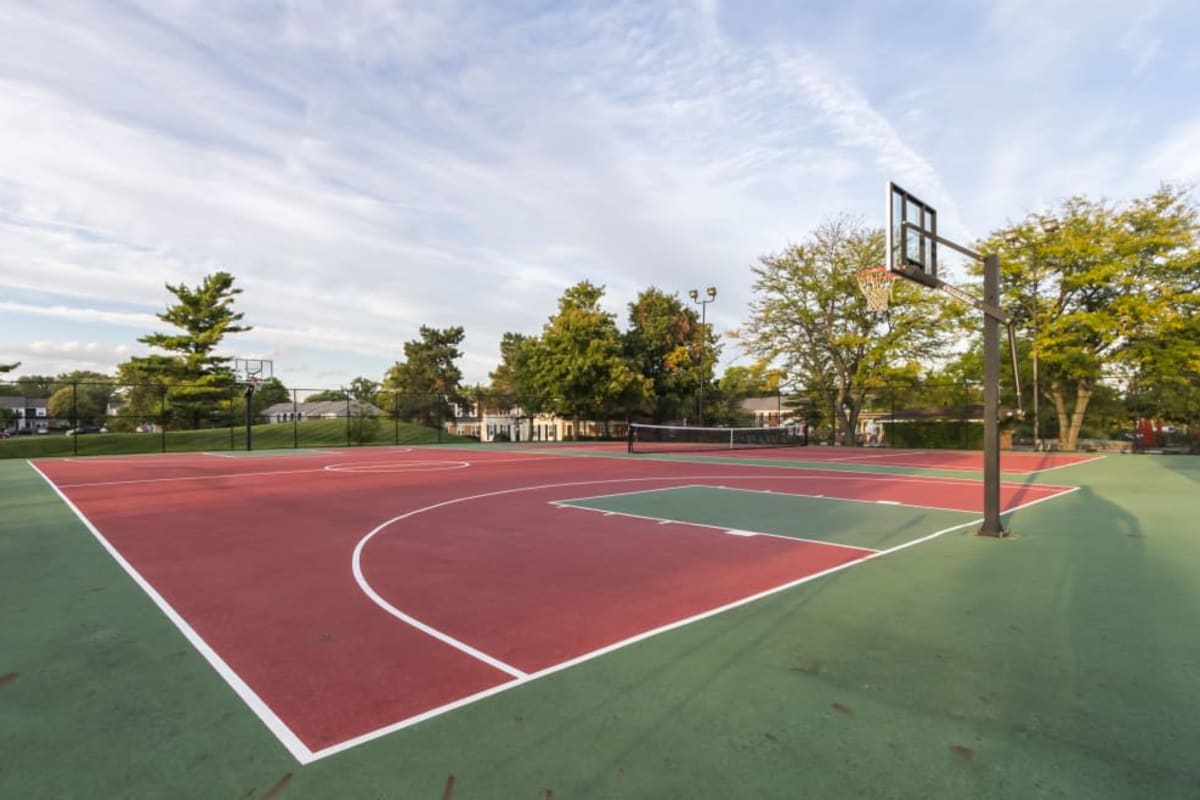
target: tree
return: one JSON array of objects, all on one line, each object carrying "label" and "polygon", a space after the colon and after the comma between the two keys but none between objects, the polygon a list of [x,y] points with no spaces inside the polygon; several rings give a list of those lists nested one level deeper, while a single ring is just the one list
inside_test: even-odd
[{"label": "tree", "polygon": [[410,341],[404,344],[405,360],[394,364],[384,376],[382,400],[403,419],[410,419],[430,427],[438,427],[450,413],[450,403],[461,400],[459,386],[463,375],[455,363],[463,354],[458,348],[465,336],[464,329],[458,326],[442,329],[420,326],[420,339]]},{"label": "tree", "polygon": [[271,377],[264,380],[255,392],[253,401],[257,413],[269,407],[281,403],[290,403],[292,399],[292,392],[276,377]]},{"label": "tree", "polygon": [[[233,311],[233,303],[242,290],[233,286],[234,277],[223,271],[207,276],[197,287],[166,284],[166,288],[177,300],[157,318],[178,328],[180,333],[152,333],[137,339],[143,343],[167,352],[167,355],[154,354],[144,357],[135,357],[121,366],[122,378],[136,378],[141,382],[149,381],[163,387],[170,387],[169,400],[164,407],[164,413],[188,420],[192,427],[199,427],[202,415],[215,412],[221,400],[229,401],[233,377],[228,367],[231,358],[214,354],[226,334],[250,331],[251,327],[237,324],[245,315]],[[134,412],[145,413],[136,403],[146,402],[145,393],[135,393],[136,401],[130,401]]]},{"label": "tree", "polygon": [[691,308],[685,307],[679,298],[652,287],[640,293],[634,302],[629,304],[629,327],[624,337],[625,353],[633,369],[651,381],[650,413],[656,423],[687,417],[691,400],[697,396],[701,383],[708,389],[712,382],[713,367],[719,357],[720,347],[709,323],[701,327],[700,316]]},{"label": "tree", "polygon": [[651,393],[653,386],[651,379],[639,375],[624,355],[622,338],[616,326],[614,315],[601,309],[599,304],[605,289],[584,281],[567,289],[559,301],[557,314],[549,318],[536,345],[529,355],[529,377],[535,395],[542,399],[548,409],[564,417],[602,419],[606,426],[611,415],[620,411],[627,412],[641,405]]},{"label": "tree", "polygon": [[344,401],[350,398],[348,390],[342,388],[340,389],[324,390],[308,394],[305,399],[305,402],[314,402]]},{"label": "tree", "polygon": [[736,334],[745,348],[762,362],[779,365],[797,392],[818,397],[831,418],[840,420],[842,443],[853,445],[858,413],[869,390],[885,381],[892,370],[902,370],[908,362],[940,357],[949,338],[943,334],[959,312],[931,292],[901,279],[893,289],[892,307],[885,316],[869,311],[855,283],[856,271],[885,262],[883,232],[844,216],[820,224],[804,242],[760,259],[760,266],[753,268],[755,279],[750,321]]},{"label": "tree", "polygon": [[[1036,265],[1031,247],[1006,242],[1003,235],[995,234],[983,245],[1001,255],[1002,285],[1007,301],[1028,319],[1037,314],[1037,338],[1031,342],[1040,355],[1041,387],[1054,408],[1063,447],[1074,450],[1096,385],[1106,373],[1119,372],[1135,377],[1140,386],[1166,386],[1197,372],[1200,330],[1196,322],[1200,305],[1200,228],[1196,209],[1183,188],[1167,186],[1122,208],[1083,197],[1070,198],[1054,213],[1060,225],[1057,233],[1040,239]],[[1028,239],[1029,222],[1018,228],[1019,238]]]},{"label": "tree", "polygon": [[47,411],[50,417],[69,421],[71,427],[82,425],[96,425],[105,423],[108,415],[108,406],[114,394],[113,379],[103,374],[90,371],[76,371],[58,376],[56,380],[59,387],[50,397],[47,404]]},{"label": "tree", "polygon": [[538,344],[538,338],[515,332],[504,332],[500,344],[501,362],[497,369],[489,374],[490,382],[489,399],[495,402],[503,411],[518,406],[529,412],[538,411],[539,399],[534,396],[533,383],[529,368],[531,355]]},{"label": "tree", "polygon": [[[711,394],[707,406],[707,418],[713,425],[746,426],[753,424],[753,416],[743,411],[743,401],[749,398],[779,394],[783,374],[760,362],[748,367],[736,365],[728,367]],[[780,397],[780,409],[784,418],[794,414],[794,409],[784,408]]]},{"label": "tree", "polygon": [[[0,408],[0,428],[6,428],[16,417],[16,411],[6,408]],[[7,396],[16,396],[20,394],[13,385],[7,384],[0,384],[0,395]],[[5,374],[15,369],[20,366],[20,361],[12,364],[0,364],[0,374]]]},{"label": "tree", "polygon": [[376,395],[379,389],[380,384],[363,376],[359,376],[352,380],[348,390],[348,394],[351,399],[365,403],[373,403]]},{"label": "tree", "polygon": [[16,382],[22,396],[29,398],[41,399],[50,397],[56,389],[56,378],[44,375],[28,375],[19,377]]}]

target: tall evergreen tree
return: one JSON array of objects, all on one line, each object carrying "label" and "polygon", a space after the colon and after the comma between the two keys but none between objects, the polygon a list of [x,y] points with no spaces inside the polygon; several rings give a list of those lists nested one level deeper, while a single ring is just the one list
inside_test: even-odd
[{"label": "tall evergreen tree", "polygon": [[444,329],[420,326],[420,338],[404,343],[405,360],[394,363],[384,377],[380,399],[387,411],[395,410],[402,419],[407,419],[435,428],[451,414],[450,404],[461,399],[460,385],[463,375],[455,362],[463,356],[459,348],[465,336],[464,327],[455,326]]},{"label": "tall evergreen tree", "polygon": [[122,381],[137,381],[143,390],[131,392],[130,405],[135,413],[152,413],[155,401],[162,402],[163,390],[169,387],[163,407],[173,424],[199,427],[205,418],[219,413],[218,403],[231,397],[232,374],[228,366],[232,358],[216,355],[215,351],[227,334],[249,331],[251,327],[237,324],[245,315],[233,310],[234,301],[243,290],[234,287],[234,276],[223,271],[206,276],[194,289],[183,284],[165,286],[177,300],[157,317],[177,328],[177,333],[151,333],[137,340],[167,353],[132,358],[119,367]]}]

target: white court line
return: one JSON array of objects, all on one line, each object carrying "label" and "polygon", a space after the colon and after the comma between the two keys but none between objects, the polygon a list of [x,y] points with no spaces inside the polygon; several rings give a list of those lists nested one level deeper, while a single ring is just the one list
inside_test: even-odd
[{"label": "white court line", "polygon": [[225,473],[217,475],[187,476],[182,476],[158,478],[145,478],[90,482],[68,483],[62,484],[61,488],[72,488],[143,484],[213,480],[242,477],[313,473],[325,472],[323,467],[316,468],[251,472]]},{"label": "white court line", "polygon": [[[329,465],[300,469],[226,473],[211,475],[180,476],[156,478],[139,478],[105,481],[66,483],[62,484],[62,488],[96,487],[138,484],[214,480],[229,478],[299,474],[327,471],[342,474],[388,474],[382,470],[372,473],[368,468],[373,464],[386,464],[395,462],[365,462],[347,462],[354,464],[358,469],[329,469]],[[447,461],[443,463],[479,467],[497,463],[524,463],[530,461],[560,460],[571,456],[554,456],[554,457],[519,459],[500,459],[488,461]],[[95,464],[104,462],[99,458],[73,459],[68,457],[64,459]],[[335,451],[311,453],[317,455],[331,454]],[[412,451],[413,447],[406,450]]]},{"label": "white court line", "polygon": [[[893,453],[876,453],[847,456],[843,458],[817,459],[807,463],[820,463],[824,461],[849,465],[860,464],[870,465],[873,459],[899,459],[910,456],[927,454],[938,451],[905,451]],[[1043,468],[1022,470],[1013,468],[1005,469],[1002,464],[1001,472],[1008,475],[1029,476],[1036,475],[1046,472],[1079,466],[1107,457],[1102,454],[1088,458]],[[982,464],[977,467],[963,467],[943,465],[916,464],[911,462],[906,464],[895,464],[899,467],[908,467],[930,469],[938,469],[954,471],[983,470]],[[950,451],[954,452],[967,452],[965,451]]]},{"label": "white court line", "polygon": [[[854,548],[867,553],[864,557],[812,574],[699,614],[653,629],[533,673],[526,673],[426,625],[396,609],[394,614],[386,603],[382,608],[405,622],[445,642],[452,639],[464,653],[479,659],[512,676],[513,680],[317,751],[310,750],[226,663],[117,551],[49,478],[30,461],[29,465],[39,474],[126,572],[263,722],[300,764],[306,764],[416,724],[652,637],[708,618],[864,562],[934,539],[950,532],[981,523],[983,519],[974,519],[882,551]],[[960,479],[946,478],[905,480],[912,476],[859,474],[847,475],[805,475],[786,467],[787,475],[654,476],[567,482],[507,489],[452,499],[400,515],[384,522],[357,544],[353,557],[354,577],[368,597],[379,597],[366,583],[359,566],[362,549],[368,539],[396,522],[415,515],[450,505],[493,496],[572,486],[684,480],[860,480],[929,483],[955,482]],[[195,477],[108,482],[113,483],[144,483],[324,471],[318,469]],[[1006,514],[1061,495],[1051,495],[1002,513]],[[1079,488],[1036,486],[1041,489],[1056,488],[1068,492]],[[695,483],[664,488],[704,485]]]},{"label": "white court line", "polygon": [[[719,531],[723,533],[734,533],[728,526],[694,522],[675,518],[666,518],[592,508],[581,505],[576,505],[569,501],[549,501],[550,505],[576,509],[582,511],[601,514],[605,516],[616,516],[672,525],[693,527]],[[742,535],[751,536],[762,536],[781,539],[786,541],[818,544],[872,553],[880,552],[874,548],[843,544],[829,541],[757,531],[742,530]]]},{"label": "white court line", "polygon": [[1079,466],[1106,458],[1106,455],[1097,455],[1090,458],[1078,461],[1071,462],[1036,470],[1031,471],[1025,474],[1031,475],[1073,467]]},{"label": "white court line", "polygon": [[1079,491],[1080,487],[1064,487],[1063,491],[1056,494],[1037,498],[1026,503],[1021,504],[1008,509],[1002,510],[1000,516],[1004,517],[1046,501],[1059,498]]},{"label": "white court line", "polygon": [[116,562],[142,590],[168,619],[263,723],[300,764],[306,764],[315,759],[314,754],[274,712],[186,621],[118,551],[70,499],[31,461],[26,461],[30,468],[36,471]]},{"label": "white court line", "polygon": [[[473,703],[567,669],[653,637],[709,618],[832,574],[940,537],[948,533],[982,523],[983,518],[975,518],[885,550],[871,552],[863,557],[799,578],[695,615],[641,633],[519,678],[515,680],[458,700],[314,752],[313,760],[322,759]],[[621,479],[546,485],[503,490],[446,501],[396,517],[375,529],[369,536],[373,536],[393,523],[417,514],[462,502],[513,493],[596,483],[633,482],[649,480],[667,480],[671,478],[626,478]],[[355,551],[356,560],[362,555],[359,547]]]}]

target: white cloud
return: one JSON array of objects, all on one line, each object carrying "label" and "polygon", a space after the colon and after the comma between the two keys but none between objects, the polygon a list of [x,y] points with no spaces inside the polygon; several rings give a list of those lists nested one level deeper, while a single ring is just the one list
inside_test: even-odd
[{"label": "white cloud", "polygon": [[487,380],[503,331],[538,332],[565,287],[585,278],[608,286],[607,306],[624,318],[624,305],[649,284],[674,293],[715,283],[721,296],[708,315],[723,330],[743,322],[755,258],[802,237],[825,217],[847,211],[882,225],[882,184],[892,178],[939,206],[943,232],[968,239],[1069,194],[1140,190],[1155,177],[1195,179],[1196,131],[1178,100],[1150,102],[1154,81],[1194,82],[1198,68],[1170,21],[1183,12],[1170,3],[1146,3],[1133,20],[1115,3],[1096,3],[1085,20],[1067,4],[1006,0],[984,10],[942,8],[949,22],[913,8],[903,22],[924,33],[911,49],[898,54],[893,25],[849,8],[788,6],[776,13],[704,0],[553,5],[537,11],[495,4],[292,0],[272,5],[165,0],[134,5],[0,5],[0,335],[138,349],[137,337],[164,327],[154,316],[170,301],[165,283],[197,284],[205,273],[228,269],[245,291],[237,303],[255,330],[229,343],[231,351],[278,354],[277,371],[311,382],[387,368],[422,325],[466,327],[467,380]]}]

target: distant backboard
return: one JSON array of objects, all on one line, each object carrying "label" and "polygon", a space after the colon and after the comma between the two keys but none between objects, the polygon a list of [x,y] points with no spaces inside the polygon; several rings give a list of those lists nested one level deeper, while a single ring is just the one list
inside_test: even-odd
[{"label": "distant backboard", "polygon": [[234,358],[233,374],[236,382],[242,384],[249,384],[255,379],[261,381],[273,377],[273,360],[263,359]]},{"label": "distant backboard", "polygon": [[932,285],[938,274],[937,253],[937,216],[934,208],[894,183],[889,181],[887,188],[886,264],[891,270],[917,281]]}]

